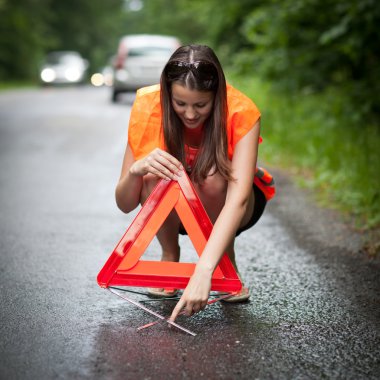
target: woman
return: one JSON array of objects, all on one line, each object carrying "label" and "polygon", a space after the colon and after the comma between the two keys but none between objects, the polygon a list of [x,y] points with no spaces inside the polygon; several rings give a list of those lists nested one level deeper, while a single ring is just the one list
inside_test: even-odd
[{"label": "woman", "polygon": [[[189,316],[203,310],[207,304],[210,290],[212,274],[223,254],[227,252],[236,269],[234,246],[235,236],[255,224],[262,214],[267,200],[275,194],[270,175],[260,179],[264,173],[256,170],[257,153],[260,136],[260,112],[250,99],[226,83],[222,68],[214,52],[209,47],[200,45],[182,46],[174,52],[162,72],[160,84],[139,90],[131,113],[126,150],[119,182],[116,189],[117,206],[124,212],[128,213],[144,202],[160,179],[175,180],[186,170],[214,226],[212,232],[190,280],[171,316],[173,321],[183,308]],[[179,261],[180,251],[178,237],[183,231],[177,214],[173,210],[157,233],[162,250],[162,261]],[[229,300],[235,302],[246,301],[249,297],[249,290],[245,287]],[[151,295],[170,296],[176,293],[163,289],[149,289]],[[266,185],[264,179],[269,178]]]}]

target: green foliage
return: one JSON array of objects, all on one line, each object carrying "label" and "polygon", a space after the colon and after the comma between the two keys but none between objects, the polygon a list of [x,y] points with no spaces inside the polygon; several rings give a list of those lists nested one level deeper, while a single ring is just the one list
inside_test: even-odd
[{"label": "green foliage", "polygon": [[46,5],[48,0],[18,0],[14,1],[8,0],[3,0],[0,4],[0,80],[10,80],[30,78],[34,76],[39,57],[41,55],[45,45],[45,40],[44,35],[48,33],[47,21],[49,14],[46,10]]},{"label": "green foliage", "polygon": [[85,57],[89,59],[92,66],[97,67],[103,65],[114,51],[116,43],[115,42],[119,35],[123,21],[123,0],[76,0],[1,0],[0,5],[0,80],[14,80],[35,79],[37,75],[37,70],[44,55],[51,50],[77,50]]},{"label": "green foliage", "polygon": [[184,0],[161,0],[149,1],[144,1],[144,6],[142,10],[138,12],[134,11],[125,12],[125,19],[124,28],[121,35],[128,34],[144,33],[153,34],[163,34],[176,36],[184,43],[190,43],[194,41],[200,41],[206,33],[204,26],[199,21],[194,13],[194,9],[195,3]]},{"label": "green foliage", "polygon": [[115,51],[116,47],[116,41],[121,31],[124,20],[122,9],[123,5],[123,0],[109,0],[105,1],[99,0],[67,0],[63,1],[59,0],[50,0],[51,6],[55,10],[51,21],[51,27],[55,32],[57,39],[50,47],[51,50],[74,50],[78,51],[86,58],[90,61],[91,69],[99,68],[104,65]]},{"label": "green foliage", "polygon": [[249,72],[253,69],[261,76],[270,80],[289,91],[297,91],[305,88],[309,91],[319,91],[331,86],[339,86],[356,104],[357,112],[366,117],[374,116],[378,119],[380,112],[380,99],[378,95],[380,88],[380,30],[378,26],[380,22],[380,2],[373,0],[352,1],[348,0],[271,0],[254,9],[246,16],[242,25],[243,33],[252,45],[240,52],[236,64],[242,72]]}]

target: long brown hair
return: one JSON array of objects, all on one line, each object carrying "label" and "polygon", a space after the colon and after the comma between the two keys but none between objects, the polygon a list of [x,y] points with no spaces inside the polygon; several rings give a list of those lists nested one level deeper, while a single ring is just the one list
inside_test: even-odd
[{"label": "long brown hair", "polygon": [[183,137],[184,126],[174,110],[172,104],[172,84],[177,83],[192,90],[201,91],[212,91],[214,95],[214,102],[212,111],[204,126],[202,139],[194,166],[191,173],[192,178],[197,182],[201,182],[211,173],[217,172],[227,180],[231,179],[227,142],[227,97],[226,82],[222,67],[217,57],[210,47],[202,45],[187,45],[179,48],[175,51],[167,63],[162,73],[160,82],[161,88],[162,123],[165,143],[168,152],[181,161],[185,167],[185,153]]}]

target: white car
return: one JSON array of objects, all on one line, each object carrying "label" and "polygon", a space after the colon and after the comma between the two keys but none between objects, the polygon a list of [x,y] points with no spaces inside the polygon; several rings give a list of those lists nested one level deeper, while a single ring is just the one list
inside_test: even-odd
[{"label": "white car", "polygon": [[113,76],[112,101],[117,102],[119,93],[134,91],[142,87],[159,83],[161,72],[173,52],[180,46],[180,41],[175,37],[171,36],[140,34],[142,35],[129,35],[125,36],[120,40],[117,54],[114,60],[113,65],[114,72]]},{"label": "white car", "polygon": [[45,84],[77,84],[83,82],[86,76],[88,66],[88,62],[78,53],[74,51],[56,51],[48,54],[46,57],[41,69],[40,74],[41,81]]}]

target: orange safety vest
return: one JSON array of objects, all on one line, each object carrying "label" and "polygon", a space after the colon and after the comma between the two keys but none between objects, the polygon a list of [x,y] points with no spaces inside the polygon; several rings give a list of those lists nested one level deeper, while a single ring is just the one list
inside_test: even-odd
[{"label": "orange safety vest", "polygon": [[[134,157],[137,160],[144,157],[157,147],[165,149],[162,127],[162,119],[160,99],[160,85],[154,85],[138,90],[134,104],[131,111],[128,133],[128,142]],[[245,95],[230,85],[227,85],[227,104],[228,108],[227,129],[228,157],[231,161],[236,144],[241,138],[252,129],[261,116],[260,112],[254,103]],[[273,178],[268,172],[259,167],[256,171],[254,182],[263,192],[267,200],[271,199],[275,195],[275,190]],[[260,136],[259,143],[263,142]]]}]

